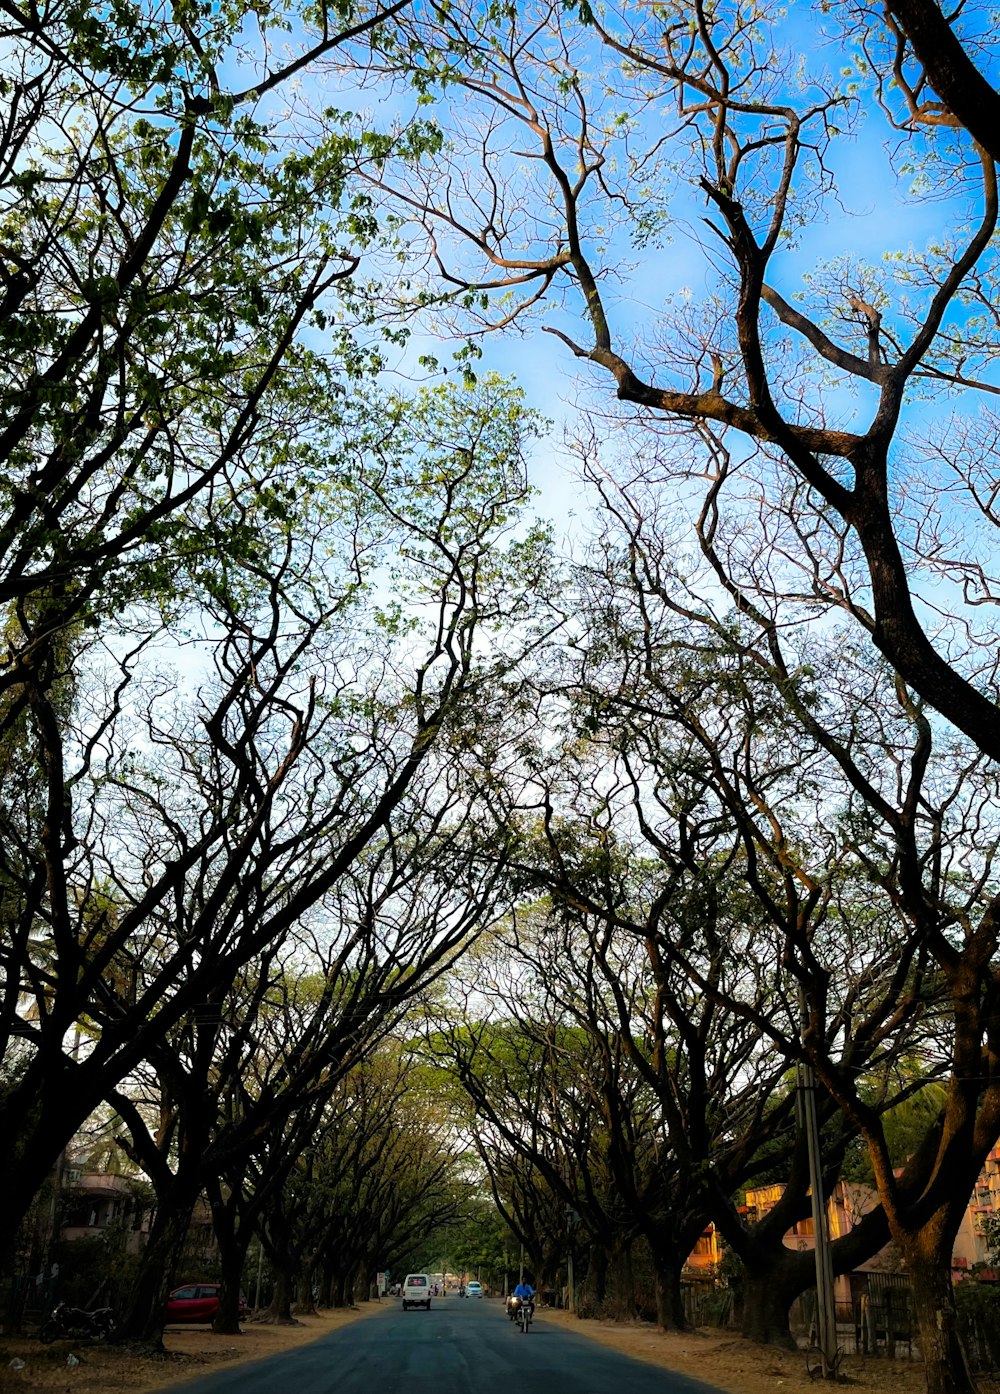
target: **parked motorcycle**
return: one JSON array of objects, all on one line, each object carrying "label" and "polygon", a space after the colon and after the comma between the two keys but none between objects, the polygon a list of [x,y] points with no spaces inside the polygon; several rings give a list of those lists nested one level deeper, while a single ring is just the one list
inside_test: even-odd
[{"label": "parked motorcycle", "polygon": [[85,1339],[96,1341],[110,1339],[116,1324],[114,1309],[107,1307],[88,1311],[58,1302],[40,1329],[39,1339],[47,1344],[58,1339]]}]

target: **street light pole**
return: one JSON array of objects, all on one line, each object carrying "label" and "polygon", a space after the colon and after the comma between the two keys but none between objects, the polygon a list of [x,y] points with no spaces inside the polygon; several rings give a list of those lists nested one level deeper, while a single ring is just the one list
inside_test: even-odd
[{"label": "street light pole", "polygon": [[[836,1315],[827,1213],[822,1184],[822,1158],[815,1093],[816,1089],[815,1075],[811,1065],[804,1060],[797,1065],[798,1085],[797,1097],[799,1122],[806,1136],[810,1181],[812,1218],[814,1227],[817,1304],[817,1336],[821,1359],[822,1378],[836,1378],[838,1365]],[[805,993],[800,987],[800,1001],[804,1034],[806,1018]]]},{"label": "street light pole", "polygon": [[254,1312],[258,1311],[260,1306],[263,1247],[262,1242],[258,1236],[258,1259],[255,1294],[254,1301]]},{"label": "street light pole", "polygon": [[567,1235],[568,1241],[567,1264],[567,1308],[570,1313],[575,1313],[576,1308],[575,1297],[575,1284],[573,1246],[573,1237],[575,1225],[580,1218],[579,1213],[570,1205],[566,1206],[567,1214]]}]

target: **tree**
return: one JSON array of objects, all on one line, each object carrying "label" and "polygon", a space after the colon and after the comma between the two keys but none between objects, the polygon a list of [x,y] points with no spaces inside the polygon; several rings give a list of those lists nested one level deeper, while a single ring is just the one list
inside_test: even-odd
[{"label": "tree", "polygon": [[[441,167],[368,175],[427,230],[444,297],[473,310],[483,306],[482,292],[504,294],[499,326],[559,289],[582,316],[590,341],[546,325],[572,352],[612,377],[619,399],[668,420],[688,447],[677,462],[680,476],[691,458],[713,460],[732,432],[745,437],[740,451],[760,463],[770,506],[779,506],[783,479],[794,492],[796,514],[815,520],[819,539],[842,542],[862,572],[844,594],[815,583],[815,604],[847,609],[906,682],[985,752],[996,757],[995,706],[970,660],[937,647],[916,603],[888,461],[908,392],[920,385],[993,391],[979,373],[994,352],[988,320],[996,198],[992,160],[959,139],[931,140],[945,128],[932,104],[920,104],[924,74],[906,77],[906,47],[870,12],[842,42],[852,69],[842,81],[814,73],[803,101],[792,85],[783,47],[796,33],[776,19],[762,32],[740,4],[690,18],[684,7],[626,11],[614,21],[583,5],[578,24],[559,6],[543,3],[481,24],[471,9],[413,8],[393,34],[375,39],[375,67],[390,77],[405,71],[422,92],[461,87],[488,132],[480,141],[463,105],[463,127],[449,130],[443,157],[466,172],[463,180],[443,178]],[[867,80],[889,128],[905,131],[927,177],[961,182],[964,198],[950,213],[956,228],[925,253],[900,254],[878,275],[863,265],[823,268],[807,285],[813,314],[797,309],[778,281],[783,257],[795,250],[809,218],[826,212],[833,197],[838,136],[851,129],[859,84]],[[604,303],[606,220],[617,205],[640,248],[663,234],[674,213],[669,199],[651,190],[678,169],[706,203],[722,271],[711,275],[705,306],[662,310],[664,324],[637,353],[634,324],[615,335],[615,308]],[[987,576],[950,547],[937,552],[919,549],[919,567],[967,579],[969,601],[991,603]],[[975,481],[971,440],[950,454],[958,487],[978,529],[992,530],[991,506]],[[874,401],[867,431],[826,424],[829,376],[852,390],[845,400]],[[516,130],[531,140],[531,160],[515,172],[505,157]],[[643,360],[661,361],[677,386],[658,386]],[[667,137],[646,115],[652,110],[667,112]],[[717,507],[729,477],[711,489]],[[788,26],[814,22],[791,11]],[[871,66],[853,63],[859,47]],[[544,208],[538,219],[517,209]]]},{"label": "tree", "polygon": [[[377,1070],[364,1064],[430,979],[444,970],[475,933],[501,891],[496,863],[477,879],[462,863],[462,848],[445,830],[455,805],[442,804],[428,830],[420,828],[426,809],[412,809],[409,825],[397,820],[393,837],[370,844],[310,925],[270,944],[247,965],[227,992],[217,991],[161,1043],[151,1045],[147,1070],[137,1072],[113,1097],[131,1135],[129,1150],[157,1188],[157,1210],[122,1335],[160,1341],[164,1308],[194,1205],[207,1192],[224,1282],[215,1329],[237,1332],[243,1266],[252,1237],[269,1221],[265,1237],[288,1303],[293,1269],[300,1278],[299,1308],[306,1302],[325,1227],[310,1198],[318,1137],[345,1122],[334,1106],[348,1076],[360,1102],[363,1087],[379,1097]],[[356,1214],[366,1244],[381,1231],[369,1212]],[[289,1249],[293,1235],[313,1256],[303,1268]],[[354,1266],[358,1251],[341,1242],[337,1260]],[[406,1077],[400,1071],[391,1103],[400,1101]],[[293,1193],[299,1216],[290,1214]]]},{"label": "tree", "polygon": [[[632,459],[659,458],[622,503],[622,532],[648,561],[638,535],[658,529],[657,563],[639,582],[661,595],[701,558],[708,570],[696,606],[684,601],[673,613],[722,620],[721,597],[756,636],[744,649],[813,739],[821,740],[885,835],[899,869],[900,953],[915,965],[925,951],[952,1000],[949,1097],[938,1136],[926,1135],[934,1180],[922,1218],[895,1185],[879,1128],[831,1070],[824,1081],[867,1133],[890,1222],[916,1278],[930,1388],[943,1391],[971,1386],[954,1335],[946,1254],[957,1211],[998,1125],[994,1055],[997,938],[990,849],[965,825],[948,836],[953,859],[967,831],[983,874],[981,899],[955,908],[930,869],[931,826],[945,810],[924,784],[929,758],[960,733],[952,765],[954,798],[978,800],[1000,748],[994,627],[996,523],[990,480],[995,453],[996,186],[988,115],[997,103],[987,72],[996,41],[962,11],[946,20],[932,2],[901,0],[884,14],[863,6],[839,9],[840,76],[825,68],[827,44],[813,45],[827,12],[794,7],[763,22],[752,7],[629,7],[612,15],[597,6],[512,8],[482,24],[471,8],[414,7],[398,35],[373,44],[377,71],[399,75],[408,66],[421,93],[443,93],[441,163],[416,174],[388,167],[370,178],[423,229],[438,292],[477,333],[531,312],[632,409]],[[815,636],[839,624],[859,667],[880,655],[889,665],[879,698],[900,714],[914,767],[900,776],[909,796],[889,799],[864,758],[855,761],[847,710],[836,734],[810,718],[805,678]],[[878,230],[884,257],[825,257],[813,229],[836,215],[847,182],[842,135],[863,133],[898,207]],[[645,263],[673,225],[695,216],[708,230],[695,239],[705,291],[635,310],[653,276],[632,299],[609,288],[636,248]],[[902,216],[927,213],[934,199],[935,234],[913,251],[895,245]],[[692,519],[681,553],[663,543]],[[899,771],[891,743],[877,737],[878,755]],[[858,227],[847,219],[838,245],[852,248]],[[809,1041],[823,1037],[821,1004],[811,1019]],[[871,696],[852,683],[863,725]],[[787,53],[806,55],[795,79]],[[908,168],[919,176],[894,194]]]},{"label": "tree", "polygon": [[[475,986],[455,975],[449,993],[440,1005],[428,1038],[428,1053],[441,1075],[441,1088],[452,1105],[453,1126],[474,1150],[502,1221],[527,1257],[537,1284],[552,1283],[570,1250],[570,1211],[578,1215],[593,1254],[592,1269],[601,1303],[610,1295],[604,1278],[610,1265],[625,1271],[635,1230],[612,1193],[604,1127],[587,1082],[602,1065],[597,1051],[563,1020],[548,1015],[540,1003],[532,963],[503,936],[474,958]],[[474,1005],[481,983],[486,982],[497,1010],[484,1018]],[[631,1285],[622,1281],[614,1295],[627,1312],[633,1311]]]},{"label": "tree", "polygon": [[355,1300],[356,1293],[366,1298],[374,1272],[400,1267],[405,1255],[436,1245],[467,1204],[468,1186],[461,1178],[448,1123],[432,1094],[428,1095],[420,1070],[404,1041],[398,1037],[346,1082],[317,1160],[317,1186],[305,1218],[314,1270],[322,1273],[322,1288],[336,1307]]},{"label": "tree", "polygon": [[[463,882],[455,870],[454,839],[472,849],[489,831],[476,796],[484,757],[475,749],[476,730],[505,704],[503,685],[518,649],[530,641],[531,590],[544,547],[536,534],[497,550],[523,495],[522,420],[518,398],[497,381],[470,392],[432,391],[407,425],[401,404],[388,403],[372,434],[359,441],[354,479],[317,510],[310,536],[294,516],[269,534],[273,562],[267,573],[239,558],[202,575],[199,598],[213,670],[194,709],[173,700],[172,682],[136,669],[135,654],[112,655],[112,704],[99,689],[68,733],[52,713],[52,689],[26,685],[44,791],[44,816],[26,837],[5,842],[3,870],[18,889],[15,929],[5,945],[5,1020],[20,1033],[21,1066],[0,1097],[4,1133],[14,1144],[3,1160],[8,1191],[3,1234],[10,1238],[36,1187],[80,1121],[205,1005],[221,1003],[244,965],[306,921],[351,928],[340,942],[344,968],[373,967],[344,1016],[344,1032],[365,1025],[368,1010],[390,1014],[448,961],[473,924],[467,915],[426,940],[423,891],[481,892],[487,913],[490,874]],[[380,605],[364,588],[392,556],[396,606]],[[100,884],[113,899],[114,913],[91,914],[92,892]],[[67,1049],[67,1034],[82,1021],[86,1048]],[[27,991],[36,1003],[35,1020],[18,1013]],[[28,937],[45,945],[44,956],[23,952]],[[424,887],[406,910],[405,886]],[[358,877],[358,903],[349,906],[351,876]],[[493,727],[501,759],[504,722]]]},{"label": "tree", "polygon": [[[619,839],[649,845],[665,870],[658,948],[693,987],[760,1029],[786,1060],[809,1059],[830,1097],[865,1139],[889,1229],[909,1269],[921,1326],[930,1326],[931,1381],[968,1381],[954,1329],[950,1284],[951,1249],[976,1176],[998,1133],[997,1079],[990,1063],[997,1008],[993,961],[997,828],[992,815],[996,770],[961,741],[939,738],[921,705],[902,682],[836,633],[810,639],[789,625],[787,634],[755,607],[717,614],[711,583],[680,569],[672,538],[661,533],[656,508],[642,505],[638,481],[616,496],[604,476],[610,531],[604,556],[594,546],[577,590],[591,593],[576,615],[588,634],[575,636],[572,659],[581,706],[565,732],[573,788],[597,790],[590,816],[590,858]],[[759,981],[749,963],[724,983],[683,917],[684,897],[667,880],[672,866],[686,868],[697,891],[698,921],[712,923],[704,908],[722,855],[775,938]],[[901,1175],[883,1118],[895,1094],[922,1088],[928,1075],[947,1085]],[[632,909],[626,897],[610,901],[597,881],[572,878],[573,906],[628,928]],[[892,1062],[915,1054],[926,1062],[926,1075],[897,1081]],[[744,957],[743,918],[721,936],[725,954]],[[574,777],[581,751],[596,748],[603,774]],[[705,519],[701,538],[711,579],[718,537]],[[564,663],[550,682],[564,695],[574,684]],[[550,879],[558,887],[566,860],[556,842]],[[764,1006],[782,1000],[778,1015]]]},{"label": "tree", "polygon": [[[274,429],[275,389],[301,366],[303,329],[343,322],[325,336],[336,377],[358,372],[364,356],[346,329],[353,312],[351,278],[377,229],[346,193],[337,137],[286,151],[273,102],[285,83],[350,37],[390,20],[403,4],[297,15],[296,43],[278,53],[268,16],[240,3],[223,12],[172,14],[138,0],[101,15],[58,0],[39,6],[7,5],[0,26],[7,62],[0,112],[0,344],[0,456],[4,463],[4,495],[0,508],[0,603],[8,605],[44,595],[48,602],[0,672],[0,689],[38,668],[46,639],[77,619],[95,626],[139,597],[170,591],[171,573],[181,558],[211,559],[221,538],[200,517],[200,500],[228,483],[282,496],[289,476],[275,453],[267,475],[247,458]],[[224,544],[234,550],[252,545],[233,517]]]},{"label": "tree", "polygon": [[[474,1190],[467,1198],[460,1214],[449,1226],[436,1230],[433,1241],[439,1254],[447,1254],[450,1269],[460,1274],[488,1277],[496,1292],[498,1286],[504,1294],[511,1291],[516,1282],[518,1258],[518,1241],[501,1216],[488,1189]],[[463,1155],[460,1162],[467,1166],[470,1159]]]},{"label": "tree", "polygon": [[[692,761],[671,762],[661,730],[657,735],[659,760],[643,765],[615,739],[630,769],[630,803],[641,788],[651,793],[637,820],[656,859],[615,834],[629,823],[621,771],[599,753],[585,760],[575,736],[561,769],[548,758],[545,819],[533,846],[521,847],[520,868],[529,882],[545,887],[549,901],[542,933],[527,936],[521,950],[546,985],[550,1012],[573,1021],[594,1045],[595,1057],[573,1073],[590,1081],[588,1098],[603,1120],[615,1208],[646,1239],[654,1280],[658,1321],[666,1328],[686,1326],[680,1279],[688,1257],[711,1220],[747,1266],[744,1332],[755,1339],[789,1342],[788,1314],[793,1298],[816,1282],[813,1260],[791,1255],[781,1243],[789,1226],[809,1213],[807,1151],[787,1054],[773,1048],[773,1034],[794,1036],[796,1005],[773,979],[774,938],[739,881],[740,849],[728,844],[726,824],[692,803]],[[842,1272],[882,1248],[888,1236],[884,1214],[874,1214],[834,1248],[834,1265]],[[826,1123],[825,1194],[831,1191],[854,1129],[827,1094],[818,1101]],[[735,1204],[748,1185],[785,1180],[782,1202],[760,1224],[745,1225]],[[882,1068],[888,1071],[893,1051],[883,1042]],[[590,738],[600,748],[601,732],[590,722]],[[864,1059],[863,1047],[852,1058],[856,1072]],[[668,808],[676,822],[675,831],[663,817]]]},{"label": "tree", "polygon": [[[547,1280],[585,1236],[590,1240],[589,1263],[576,1269],[595,1308],[634,1316],[636,1300],[631,1261],[636,1244],[645,1240],[654,1276],[657,1316],[663,1327],[685,1326],[680,1273],[716,1207],[716,1193],[726,1196],[749,1177],[766,1138],[772,1166],[782,1157],[782,1135],[794,1113],[792,1094],[779,1088],[786,1066],[736,1014],[726,1016],[705,993],[699,1011],[678,974],[657,973],[656,928],[630,925],[627,897],[644,891],[626,890],[627,866],[572,827],[549,828],[555,871],[544,854],[529,874],[526,848],[519,849],[522,874],[549,887],[550,901],[516,909],[509,930],[493,932],[488,955],[479,946],[465,992],[473,1006],[485,980],[500,1018],[464,1019],[439,1035],[439,1045],[474,1108],[474,1121],[466,1119],[502,1212]],[[597,888],[607,872],[606,901]],[[641,869],[635,879],[649,881],[649,868]]]},{"label": "tree", "polygon": [[[215,590],[211,623],[235,624],[204,719],[219,734],[241,705],[249,723],[224,779],[242,788],[256,738],[268,745],[284,715],[289,744],[254,789],[259,817],[303,751],[299,740],[317,715],[292,672],[333,612],[298,615],[300,648],[247,628],[248,611],[216,576],[253,573],[273,620],[310,543],[304,535],[274,566],[273,537],[318,479],[314,420],[331,423],[347,382],[362,376],[369,358],[349,329],[367,314],[350,281],[378,226],[346,192],[337,137],[288,153],[272,103],[283,85],[348,37],[391,18],[397,7],[298,13],[295,48],[274,48],[274,30],[259,8],[237,5],[211,15],[127,3],[106,14],[57,0],[51,4],[6,7],[0,21],[6,64],[0,99],[0,453],[4,464],[0,519],[0,596],[6,640],[0,671],[0,738],[4,743],[3,988],[0,1035],[14,1056],[2,1099],[13,1224],[69,1132],[56,1118],[62,1103],[80,1121],[61,1039],[87,1016],[135,1013],[136,961],[157,939],[148,922],[187,875],[229,819],[219,803],[170,869],[153,870],[149,901],[137,913],[135,881],[119,903],[98,908],[98,887],[120,889],[101,864],[116,861],[105,807],[89,802],[108,752],[103,742],[121,733],[141,648],[164,615],[193,623],[191,588]],[[107,643],[110,652],[96,663],[108,691],[74,711],[79,675]],[[151,977],[139,1013],[151,1012],[172,979]],[[247,678],[271,659],[270,688],[248,699]],[[39,1069],[51,1075],[52,1107],[31,1097]],[[167,819],[175,849],[193,831]],[[82,1086],[80,1107],[89,1112],[101,1091]],[[125,794],[134,807],[149,789]]]}]

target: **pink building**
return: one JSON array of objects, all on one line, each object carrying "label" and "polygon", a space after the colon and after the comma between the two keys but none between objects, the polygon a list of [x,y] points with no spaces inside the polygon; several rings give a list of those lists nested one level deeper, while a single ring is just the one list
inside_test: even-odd
[{"label": "pink building", "polygon": [[[952,1261],[953,1277],[957,1282],[977,1268],[977,1276],[988,1280],[997,1278],[997,1274],[985,1267],[990,1257],[982,1228],[982,1218],[986,1215],[1000,1212],[1000,1145],[991,1151],[981,1172],[954,1244]],[[877,1205],[877,1195],[873,1188],[861,1183],[839,1182],[827,1203],[827,1219],[831,1241],[849,1233],[864,1215]],[[746,1199],[748,1212],[751,1218],[765,1214],[775,1205],[783,1192],[783,1185],[777,1184],[748,1190]],[[814,1223],[810,1217],[797,1223],[785,1234],[783,1242],[787,1248],[810,1250],[815,1247]],[[891,1242],[870,1260],[858,1266],[855,1272],[898,1272],[903,1268]],[[835,1295],[838,1302],[849,1303],[851,1296],[850,1274],[835,1278]]]},{"label": "pink building", "polygon": [[[983,1232],[982,1221],[986,1216],[1000,1212],[1000,1145],[990,1152],[978,1179],[953,1249],[953,1277],[958,1281],[973,1269],[990,1263],[990,1256]],[[997,1280],[998,1275],[992,1270],[983,1270],[977,1274],[980,1278]]]},{"label": "pink building", "polygon": [[71,1164],[65,1170],[62,1180],[62,1212],[59,1230],[60,1238],[66,1240],[97,1237],[100,1233],[116,1227],[126,1232],[126,1247],[131,1252],[138,1252],[149,1229],[151,1209],[137,1194],[133,1180],[120,1174],[89,1172]]},{"label": "pink building", "polygon": [[[877,1206],[877,1195],[873,1189],[861,1183],[840,1181],[827,1201],[827,1222],[831,1241],[851,1232],[863,1216]],[[784,1192],[783,1184],[778,1183],[746,1191],[746,1206],[749,1218],[760,1218],[771,1210]],[[813,1250],[815,1246],[815,1231],[811,1215],[793,1225],[786,1233],[783,1240],[785,1247],[801,1251]],[[900,1266],[891,1243],[865,1263],[859,1264],[855,1272],[889,1272],[898,1270]],[[834,1289],[836,1303],[850,1306],[852,1298],[852,1286],[849,1274],[835,1278]]]}]

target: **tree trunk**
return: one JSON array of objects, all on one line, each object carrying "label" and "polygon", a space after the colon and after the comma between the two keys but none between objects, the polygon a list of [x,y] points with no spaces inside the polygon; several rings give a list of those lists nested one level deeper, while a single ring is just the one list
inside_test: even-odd
[{"label": "tree trunk", "polygon": [[176,1189],[172,1195],[159,1201],[150,1234],[144,1250],[128,1310],[116,1333],[117,1340],[137,1340],[151,1344],[153,1348],[161,1351],[166,1300],[173,1285],[177,1267],[188,1232],[196,1197],[183,1197]]},{"label": "tree trunk", "polygon": [[683,1209],[678,1207],[668,1221],[649,1216],[643,1228],[654,1272],[654,1285],[658,1323],[662,1329],[682,1331],[689,1327],[682,1296],[681,1275],[688,1256],[708,1223],[708,1216],[703,1209],[690,1207]]},{"label": "tree trunk", "polygon": [[294,1311],[296,1316],[316,1315],[316,1307],[313,1295],[313,1265],[305,1264],[300,1272],[296,1285],[296,1297]]},{"label": "tree trunk", "polygon": [[239,1303],[243,1272],[251,1232],[247,1229],[245,1239],[242,1230],[231,1236],[226,1246],[220,1245],[221,1287],[218,1309],[212,1327],[217,1334],[241,1335],[239,1312]]},{"label": "tree trunk", "polygon": [[[951,1274],[952,1251],[977,1175],[1000,1130],[1000,1114],[995,1110],[996,1098],[981,1100],[977,1111],[978,1080],[958,1082],[953,1077],[945,1107],[912,1156],[898,1181],[883,1173],[879,1179],[894,1202],[894,1212],[888,1207],[892,1234],[909,1273],[921,1353],[924,1359],[928,1394],[979,1394],[959,1335]],[[980,1060],[980,1044],[976,1032],[965,1020],[966,1038],[963,1042],[963,1017],[958,1013],[956,1025],[956,1055],[961,1044],[971,1073]]]},{"label": "tree trunk", "polygon": [[213,1324],[213,1331],[220,1334],[241,1335],[239,1320],[239,1301],[246,1256],[253,1231],[245,1215],[241,1213],[240,1191],[234,1186],[225,1194],[219,1176],[208,1178],[206,1189],[210,1199],[214,1237],[220,1250],[221,1286],[219,1305]]},{"label": "tree trunk", "polygon": [[910,1276],[915,1316],[918,1324],[920,1349],[924,1360],[927,1383],[927,1394],[978,1394],[978,1386],[969,1368],[965,1351],[959,1333],[950,1269],[950,1246],[946,1263],[937,1256],[911,1259],[907,1253],[907,1266]]},{"label": "tree trunk", "polygon": [[[784,1236],[794,1219],[803,1218],[797,1208],[794,1171],[792,1180],[778,1204],[756,1223],[746,1228],[729,1202],[715,1211],[715,1222],[742,1265],[742,1335],[757,1342],[795,1348],[788,1321],[789,1309],[796,1298],[816,1285],[815,1255],[813,1250],[791,1250],[784,1245]],[[880,1205],[855,1224],[848,1234],[839,1237],[830,1245],[834,1276],[850,1272],[871,1258],[888,1243],[891,1237],[885,1211]],[[799,1194],[804,1203],[806,1195],[804,1184],[800,1184]]]},{"label": "tree trunk", "polygon": [[279,1264],[275,1266],[273,1276],[274,1284],[271,1304],[260,1319],[267,1324],[292,1325],[297,1324],[291,1310],[291,1282],[283,1266]]},{"label": "tree trunk", "polygon": [[613,1320],[626,1321],[633,1320],[637,1314],[632,1263],[632,1246],[630,1242],[617,1243],[609,1257],[609,1280],[605,1302],[609,1317]]},{"label": "tree trunk", "polygon": [[22,1223],[29,1215],[42,1182],[55,1170],[62,1152],[99,1100],[83,1082],[91,1072],[62,1060],[45,1067],[43,1058],[30,1066],[18,1083],[5,1090],[0,1113],[0,1136],[8,1140],[0,1157],[0,1191],[4,1198],[0,1213],[0,1272],[12,1268],[20,1241]]},{"label": "tree trunk", "polygon": [[602,1243],[594,1242],[590,1249],[590,1259],[583,1294],[585,1298],[598,1305],[603,1305],[607,1294],[607,1281],[609,1261],[608,1251]]},{"label": "tree trunk", "polygon": [[686,1330],[688,1326],[681,1290],[681,1280],[682,1260],[668,1257],[661,1251],[653,1254],[654,1282],[658,1325],[665,1330]]},{"label": "tree trunk", "polygon": [[[780,1256],[770,1255],[770,1261],[758,1268],[745,1268],[743,1296],[742,1335],[757,1343],[774,1345],[793,1350],[797,1348],[789,1328],[789,1312],[792,1302],[809,1286],[810,1276],[804,1273],[799,1255],[786,1251],[792,1262],[783,1262]],[[815,1272],[813,1259],[810,1253],[809,1258]]]}]

